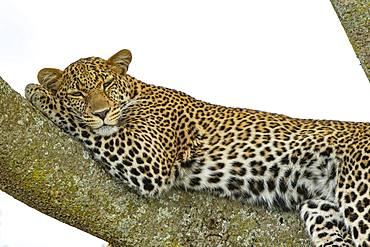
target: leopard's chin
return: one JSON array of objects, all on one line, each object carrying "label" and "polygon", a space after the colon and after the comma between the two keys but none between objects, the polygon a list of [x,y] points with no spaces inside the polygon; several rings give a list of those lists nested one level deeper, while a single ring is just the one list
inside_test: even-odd
[{"label": "leopard's chin", "polygon": [[108,136],[113,134],[118,131],[118,127],[116,126],[104,125],[99,128],[95,129],[94,128],[94,132],[98,134],[99,135],[104,136]]}]

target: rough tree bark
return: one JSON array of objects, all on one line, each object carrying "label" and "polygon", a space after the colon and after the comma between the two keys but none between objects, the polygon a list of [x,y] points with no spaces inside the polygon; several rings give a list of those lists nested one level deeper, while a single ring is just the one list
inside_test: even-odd
[{"label": "rough tree bark", "polygon": [[[311,246],[297,215],[266,210],[200,193],[189,193],[179,190],[174,190],[160,198],[147,199],[141,197],[110,177],[93,161],[84,153],[81,145],[66,135],[33,109],[31,105],[15,92],[0,77],[0,189],[17,199],[42,212],[70,225],[110,242],[114,247],[123,246],[216,246],[220,244],[226,246]],[[368,78],[370,78],[369,17],[369,10],[367,0],[331,0],[337,13]]]},{"label": "rough tree bark", "polygon": [[370,7],[369,0],[330,0],[345,30],[354,50],[358,57],[368,79],[370,80]]},{"label": "rough tree bark", "polygon": [[143,198],[106,174],[99,166],[84,153],[82,145],[62,132],[33,108],[25,99],[15,92],[0,77],[0,189],[17,199],[42,212],[59,220],[105,240],[116,246],[216,246],[220,244],[224,246],[282,246],[310,246],[302,225],[298,219],[298,215],[278,212],[270,212],[262,208],[250,207],[241,203],[200,193],[190,193],[180,190],[174,190],[158,198]]}]

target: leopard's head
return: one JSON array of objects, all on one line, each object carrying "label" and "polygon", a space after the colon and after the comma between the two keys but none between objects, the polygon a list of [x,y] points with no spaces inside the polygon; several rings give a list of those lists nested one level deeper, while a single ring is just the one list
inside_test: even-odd
[{"label": "leopard's head", "polygon": [[126,75],[127,70],[132,58],[131,52],[127,50],[122,50],[117,53],[107,60],[96,57],[83,58],[71,64],[63,71],[51,68],[43,68],[38,74],[39,83],[52,93],[60,101],[62,106],[72,114],[77,119],[88,126],[96,133],[102,135],[108,135],[117,131],[119,123],[122,119],[123,112],[130,103],[132,93],[132,89]]}]

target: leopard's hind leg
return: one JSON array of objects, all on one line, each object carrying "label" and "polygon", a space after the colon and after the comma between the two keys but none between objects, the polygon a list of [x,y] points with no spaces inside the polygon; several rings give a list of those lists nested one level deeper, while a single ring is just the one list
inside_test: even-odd
[{"label": "leopard's hind leg", "polygon": [[306,228],[313,242],[314,246],[321,247],[327,246],[338,247],[350,247],[354,246],[351,239],[351,235],[346,228],[344,223],[344,219],[341,214],[338,207],[335,203],[326,200],[316,199],[311,199],[303,202],[300,207],[300,214],[306,226]]},{"label": "leopard's hind leg", "polygon": [[347,227],[351,231],[352,239],[356,247],[358,246],[363,247],[370,247],[370,198],[369,200],[370,193],[370,189],[369,189],[366,181],[358,180],[354,182],[354,186],[349,186],[343,185],[343,188],[339,188],[339,192],[338,195],[339,199],[340,211],[344,218],[344,222]]}]

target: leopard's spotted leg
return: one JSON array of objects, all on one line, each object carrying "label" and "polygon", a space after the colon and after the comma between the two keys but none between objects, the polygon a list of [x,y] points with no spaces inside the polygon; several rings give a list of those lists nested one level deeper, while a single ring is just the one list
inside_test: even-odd
[{"label": "leopard's spotted leg", "polygon": [[370,247],[370,210],[369,189],[367,184],[363,181],[358,181],[354,184],[354,188],[340,189],[338,190],[344,192],[340,193],[339,199],[340,198],[341,211],[344,216],[344,221],[347,226],[350,230],[352,235],[352,239],[356,246],[363,247]]},{"label": "leopard's spotted leg", "polygon": [[301,204],[300,209],[300,214],[306,226],[306,228],[315,246],[325,247],[324,246],[351,247],[354,246],[350,237],[349,233],[346,229],[344,224],[344,220],[339,211],[338,207],[333,203],[329,201],[317,199],[307,200]]},{"label": "leopard's spotted leg", "polygon": [[[365,210],[361,212],[363,213],[358,212],[356,208],[358,206],[346,205],[344,207],[345,223],[349,228],[351,231],[352,235],[352,239],[355,244],[355,246],[364,247],[370,247],[370,204],[367,204],[367,209],[365,206]],[[356,214],[360,215],[358,219],[354,219],[354,218]]]},{"label": "leopard's spotted leg", "polygon": [[88,132],[90,131],[81,121],[80,125],[76,120],[75,117],[70,114],[69,111],[62,106],[57,98],[52,95],[53,94],[41,85],[37,84],[27,84],[25,91],[25,95],[28,100],[51,121],[66,132],[71,135],[82,141],[87,141],[83,132]]}]

